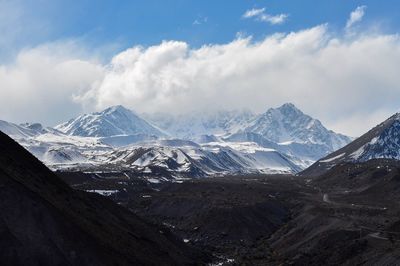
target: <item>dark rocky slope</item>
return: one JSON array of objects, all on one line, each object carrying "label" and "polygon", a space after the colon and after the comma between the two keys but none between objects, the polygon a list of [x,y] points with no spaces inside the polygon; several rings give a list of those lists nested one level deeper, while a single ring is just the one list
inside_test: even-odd
[{"label": "dark rocky slope", "polygon": [[204,263],[205,257],[188,247],[180,240],[170,233],[168,229],[148,223],[122,207],[99,195],[73,190],[29,153],[7,136],[0,132],[0,257],[1,265],[186,265]]}]

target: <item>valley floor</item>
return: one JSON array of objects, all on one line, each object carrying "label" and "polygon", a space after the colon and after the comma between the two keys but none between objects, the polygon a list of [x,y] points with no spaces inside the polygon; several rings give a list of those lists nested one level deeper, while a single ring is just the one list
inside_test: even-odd
[{"label": "valley floor", "polygon": [[188,244],[206,251],[213,255],[217,265],[358,265],[391,265],[400,263],[400,205],[387,199],[366,196],[352,191],[335,190],[320,183],[303,177],[275,175],[235,176],[189,180],[177,183],[148,183],[131,176],[127,173],[95,174],[73,173],[59,172],[60,176],[76,189],[100,192],[139,215],[163,225],[181,238]]}]

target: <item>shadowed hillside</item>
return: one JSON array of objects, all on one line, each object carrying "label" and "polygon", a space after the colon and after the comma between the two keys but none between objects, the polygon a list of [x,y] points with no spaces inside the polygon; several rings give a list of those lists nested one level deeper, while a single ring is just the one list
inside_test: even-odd
[{"label": "shadowed hillside", "polygon": [[205,260],[173,235],[165,228],[154,225],[147,222],[102,196],[73,190],[35,158],[7,136],[0,132],[0,257],[1,265],[178,265],[197,264]]}]

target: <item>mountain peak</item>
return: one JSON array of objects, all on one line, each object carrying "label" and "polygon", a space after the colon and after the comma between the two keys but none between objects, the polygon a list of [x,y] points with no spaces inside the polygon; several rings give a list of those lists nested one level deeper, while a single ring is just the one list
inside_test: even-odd
[{"label": "mountain peak", "polygon": [[99,113],[106,114],[118,112],[126,113],[127,112],[132,112],[132,113],[134,112],[129,109],[121,105],[117,105],[109,107]]},{"label": "mountain peak", "polygon": [[132,111],[120,105],[116,105],[108,108],[100,112],[82,115],[58,126],[55,128],[66,134],[88,137],[108,137],[112,136],[144,134],[154,136],[163,136],[164,133],[140,117]]},{"label": "mountain peak", "polygon": [[257,133],[270,140],[278,143],[291,141],[303,143],[310,143],[324,145],[328,147],[328,150],[334,150],[339,148],[350,142],[350,138],[335,133],[327,129],[317,120],[305,114],[292,103],[286,103],[277,108],[272,108],[263,114],[259,115],[244,131]]},{"label": "mountain peak", "polygon": [[299,109],[292,103],[286,103],[284,104],[274,110],[278,110],[282,113],[287,114],[303,114],[303,112]]},{"label": "mountain peak", "polygon": [[287,102],[289,103],[285,103],[279,107],[277,108],[280,109],[298,109],[293,103]]}]

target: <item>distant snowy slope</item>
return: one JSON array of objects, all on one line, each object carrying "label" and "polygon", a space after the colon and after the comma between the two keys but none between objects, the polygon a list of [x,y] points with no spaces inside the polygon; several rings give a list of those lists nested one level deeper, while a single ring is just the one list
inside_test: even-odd
[{"label": "distant snowy slope", "polygon": [[257,144],[261,147],[273,149],[283,154],[289,155],[305,162],[301,165],[306,167],[308,166],[320,158],[324,157],[325,155],[330,153],[332,150],[327,147],[326,145],[311,143],[296,142],[292,141],[280,143],[276,143],[267,139],[261,135],[256,133],[250,132],[241,132],[230,135],[229,137],[224,138],[224,141],[228,142],[253,142]]},{"label": "distant snowy slope", "polygon": [[32,123],[27,123],[19,125],[1,120],[0,121],[0,131],[1,131],[6,134],[15,139],[18,139],[34,137],[43,134],[50,132],[57,134],[57,130],[55,130],[51,128],[44,128],[41,124],[37,123],[31,124]]},{"label": "distant snowy slope", "polygon": [[233,133],[238,131],[246,126],[248,122],[252,120],[255,116],[251,111],[245,110],[240,111],[195,112],[175,116],[166,114],[145,114],[144,117],[165,131],[178,138],[189,139],[193,140],[197,139],[201,136],[208,135],[224,135]]},{"label": "distant snowy slope", "polygon": [[30,137],[35,135],[37,133],[33,130],[31,130],[6,121],[0,120],[0,131],[10,136],[15,139]]},{"label": "distant snowy slope", "polygon": [[122,106],[114,106],[103,110],[105,111],[89,114],[85,114],[55,127],[56,129],[69,135],[88,137],[107,137],[121,135],[131,135],[144,134],[158,136],[163,136],[166,134],[143,119],[130,110],[125,108]]}]

